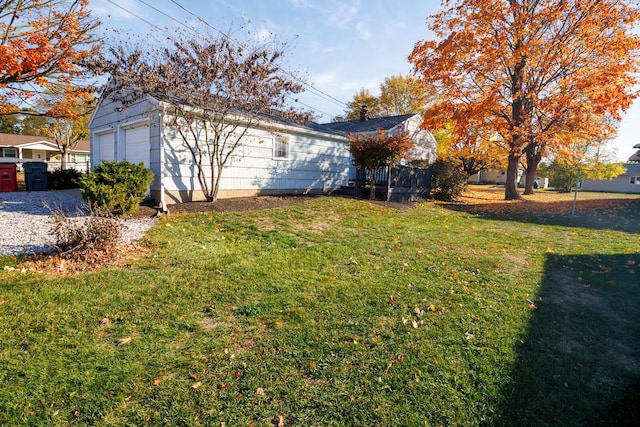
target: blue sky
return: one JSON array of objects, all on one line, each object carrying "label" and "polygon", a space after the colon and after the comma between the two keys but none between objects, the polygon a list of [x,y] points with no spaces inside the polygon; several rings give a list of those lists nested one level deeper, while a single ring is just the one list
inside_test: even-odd
[{"label": "blue sky", "polygon": [[[407,58],[416,41],[433,38],[426,26],[426,17],[440,8],[440,0],[174,0],[90,0],[91,8],[103,24],[102,29],[110,35],[113,29],[119,30],[121,35],[160,33],[148,23],[161,27],[179,28],[186,33],[190,30],[168,18],[165,14],[189,26],[203,27],[194,14],[222,31],[235,30],[234,37],[246,41],[242,26],[263,37],[271,37],[274,33],[281,40],[291,42],[285,58],[290,69],[301,72],[314,88],[299,96],[300,108],[313,107],[319,122],[325,122],[344,111],[343,103],[350,101],[356,92],[365,87],[377,96],[380,83],[387,77],[400,74],[407,75],[412,70]],[[618,158],[623,161],[636,151],[632,146],[640,142],[640,100],[627,113],[621,125],[619,135],[611,146],[618,151]]]}]

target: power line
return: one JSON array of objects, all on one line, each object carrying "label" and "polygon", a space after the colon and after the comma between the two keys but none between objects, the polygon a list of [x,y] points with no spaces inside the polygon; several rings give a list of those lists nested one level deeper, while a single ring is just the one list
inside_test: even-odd
[{"label": "power line", "polygon": [[[334,103],[344,108],[347,104],[307,83],[285,69],[281,69],[282,72],[288,75],[308,89],[310,93],[323,99]],[[175,0],[170,0],[177,6],[207,26],[220,34],[229,40],[248,50],[251,48],[232,36],[209,23],[198,15],[186,8]],[[160,32],[167,34],[171,40],[176,41],[172,34],[166,28],[162,28],[123,6],[112,0],[105,0],[108,2]],[[138,0],[139,2],[181,26],[193,32],[197,35],[203,36],[198,30],[175,18],[164,11],[150,4],[144,0]],[[330,117],[331,115],[315,107],[311,106],[291,97],[287,97],[292,101],[310,109],[319,114]]]},{"label": "power line", "polygon": [[[249,48],[245,44],[228,34],[212,25],[202,18],[182,5],[176,0],[171,0],[171,2],[207,26],[216,31],[225,37],[245,48]],[[286,74],[295,79],[306,87],[310,88],[312,92],[316,95],[343,107],[348,104],[316,88],[312,85],[301,80],[296,76],[284,70],[283,70]],[[140,1],[144,3],[144,0],[138,0]]]},{"label": "power line", "polygon": [[137,18],[146,23],[152,27],[160,31],[164,32],[165,30],[161,28],[149,21],[133,12],[111,0],[105,0],[109,3],[119,8],[125,12]]}]

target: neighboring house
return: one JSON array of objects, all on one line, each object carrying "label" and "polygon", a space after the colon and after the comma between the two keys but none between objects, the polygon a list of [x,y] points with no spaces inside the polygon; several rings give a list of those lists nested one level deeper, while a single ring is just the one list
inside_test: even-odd
[{"label": "neighboring house", "polygon": [[360,120],[355,120],[329,123],[321,125],[329,129],[347,134],[373,134],[379,129],[385,130],[390,137],[400,132],[407,132],[414,145],[412,149],[406,155],[403,163],[419,160],[429,164],[436,160],[436,141],[431,132],[421,127],[423,119],[420,114],[409,114],[377,118],[369,118],[367,110],[364,105],[360,112]]},{"label": "neighboring house", "polygon": [[[485,184],[504,185],[506,182],[506,170],[490,169],[483,169],[479,172],[472,175],[468,178],[467,182],[471,184]],[[525,181],[524,169],[518,168],[517,182],[519,187],[524,187]],[[548,179],[544,177],[537,177],[540,187],[538,188],[548,188]]]},{"label": "neighboring house", "polygon": [[[0,134],[0,163],[15,163],[20,170],[24,162],[46,162],[48,170],[60,169],[61,165],[61,154],[59,148],[53,140],[38,136],[7,134]],[[89,141],[80,140],[73,151],[68,154],[67,163],[67,169],[75,169],[84,172],[88,170],[90,147]]]},{"label": "neighboring house", "polygon": [[[343,134],[315,123],[303,125],[285,121],[265,121],[251,128],[223,170],[219,189],[218,198],[224,198],[270,194],[289,194],[328,193],[347,184],[350,159],[347,140]],[[89,123],[91,146],[91,158],[93,166],[107,160],[126,160],[133,163],[141,162],[152,170],[155,176],[150,188],[150,194],[164,209],[170,204],[204,199],[197,176],[197,171],[191,154],[180,136],[169,126],[163,101],[149,96],[127,106],[109,97],[101,99]]]},{"label": "neighboring house", "polygon": [[632,147],[638,149],[638,151],[631,156],[628,160],[630,162],[640,162],[640,144],[637,144]]},{"label": "neighboring house", "polygon": [[584,191],[611,192],[618,193],[633,193],[640,194],[640,163],[628,163],[624,164],[626,171],[625,173],[611,180],[597,180],[583,179],[581,189]]}]

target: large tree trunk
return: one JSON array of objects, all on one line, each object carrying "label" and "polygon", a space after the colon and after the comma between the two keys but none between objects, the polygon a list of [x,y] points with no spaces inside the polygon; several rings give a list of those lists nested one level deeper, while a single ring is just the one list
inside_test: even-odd
[{"label": "large tree trunk", "polygon": [[525,179],[525,188],[524,195],[530,195],[534,193],[534,184],[536,176],[537,167],[542,159],[541,150],[539,146],[531,146],[525,151],[526,156],[527,164]]},{"label": "large tree trunk", "polygon": [[537,165],[528,165],[528,166],[525,172],[525,189],[522,195],[529,195],[534,194],[534,184],[537,167]]},{"label": "large tree trunk", "polygon": [[68,148],[67,150],[65,146],[65,149],[62,150],[61,155],[61,164],[60,169],[62,170],[66,170],[67,168],[67,164]]},{"label": "large tree trunk", "polygon": [[518,193],[517,184],[519,161],[519,157],[511,153],[508,158],[508,163],[505,186],[505,200],[520,200],[521,198],[520,194]]}]

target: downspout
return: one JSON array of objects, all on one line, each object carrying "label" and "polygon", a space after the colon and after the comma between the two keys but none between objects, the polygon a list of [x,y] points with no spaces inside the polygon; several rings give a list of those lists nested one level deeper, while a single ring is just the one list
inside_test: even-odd
[{"label": "downspout", "polygon": [[159,125],[160,129],[159,135],[160,139],[159,143],[160,147],[160,169],[159,167],[160,175],[160,208],[162,213],[168,213],[168,209],[166,204],[165,195],[165,186],[163,178],[164,174],[163,172],[164,168],[165,157],[164,136],[164,107],[160,107],[160,116]]}]

